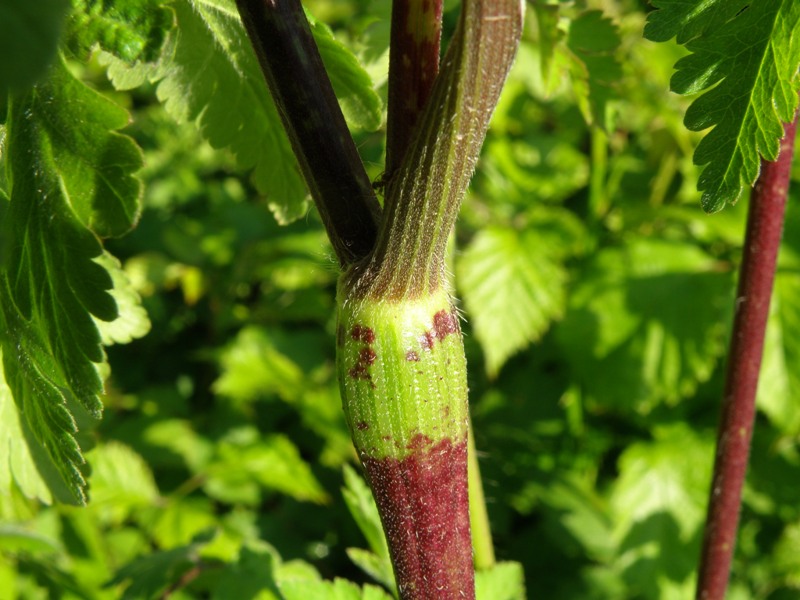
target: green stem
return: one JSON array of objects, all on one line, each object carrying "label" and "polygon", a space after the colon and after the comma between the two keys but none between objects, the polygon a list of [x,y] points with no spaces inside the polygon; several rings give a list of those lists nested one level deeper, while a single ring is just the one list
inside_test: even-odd
[{"label": "green stem", "polygon": [[489,570],[495,565],[495,556],[489,521],[477,456],[472,424],[470,419],[468,437],[468,474],[470,521],[475,570]]},{"label": "green stem", "polygon": [[376,299],[416,298],[435,293],[445,280],[445,254],[447,242],[480,152],[490,119],[516,52],[522,28],[522,4],[517,0],[475,0],[464,4],[460,19],[429,101],[421,118],[412,144],[399,170],[389,183],[385,204],[385,216],[374,254],[352,272],[352,277],[359,279],[359,295]]},{"label": "green stem", "polygon": [[589,213],[594,220],[600,220],[608,209],[608,202],[606,186],[608,162],[608,134],[600,127],[594,124],[591,128],[591,171],[589,187]]}]

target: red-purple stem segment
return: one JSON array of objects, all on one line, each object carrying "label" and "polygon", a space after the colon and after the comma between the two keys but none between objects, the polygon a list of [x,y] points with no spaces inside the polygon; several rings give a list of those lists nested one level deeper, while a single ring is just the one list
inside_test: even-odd
[{"label": "red-purple stem segment", "polygon": [[308,187],[320,214],[340,263],[344,266],[365,257],[372,249],[376,240],[380,215],[380,207],[347,126],[299,0],[236,0],[236,4]]},{"label": "red-purple stem segment", "polygon": [[762,162],[761,173],[751,194],[743,256],[741,266],[721,417],[718,434],[716,457],[703,543],[696,596],[699,600],[724,600],[732,558],[735,549],[742,489],[747,467],[755,413],[755,400],[777,258],[782,233],[797,121],[796,117],[791,124],[786,125],[778,159],[774,162]]},{"label": "red-purple stem segment", "polygon": [[430,96],[439,69],[442,16],[442,0],[393,0],[392,9],[387,118],[386,164],[384,176],[387,180],[398,169],[411,142],[413,133],[424,106]]}]

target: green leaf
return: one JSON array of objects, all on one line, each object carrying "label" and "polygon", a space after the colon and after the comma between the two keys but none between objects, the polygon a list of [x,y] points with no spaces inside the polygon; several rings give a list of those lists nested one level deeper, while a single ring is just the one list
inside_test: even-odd
[{"label": "green leaf", "polygon": [[689,130],[700,131],[713,127],[697,147],[694,157],[695,164],[705,166],[698,183],[698,190],[703,191],[702,206],[708,212],[720,211],[727,203],[736,203],[745,186],[751,186],[758,176],[761,158],[775,161],[783,133],[782,123],[792,120],[798,103],[800,52],[800,5],[794,0],[748,3],[742,1],[712,0],[694,6],[680,0],[658,0],[653,3],[660,9],[652,13],[645,34],[654,40],[667,40],[675,34],[692,54],[679,60],[670,86],[679,94],[691,94],[709,90],[693,102],[686,114],[685,125]]},{"label": "green leaf", "polygon": [[274,550],[265,544],[242,547],[237,561],[228,565],[220,574],[215,585],[212,600],[226,600],[230,599],[243,600],[282,600],[281,596],[276,584],[274,571],[280,562],[280,558]]},{"label": "green leaf", "polygon": [[[146,78],[161,80],[157,92],[169,113],[181,122],[195,121],[206,139],[216,148],[231,148],[240,169],[253,169],[253,180],[259,192],[265,196],[278,221],[284,224],[296,220],[307,213],[308,195],[294,156],[252,49],[233,3],[227,0],[179,0],[172,5],[177,19],[177,26],[170,34],[159,66],[152,74],[143,69],[133,73],[111,60],[113,81],[127,87],[140,83]],[[312,29],[346,117],[352,126],[373,130],[380,126],[382,119],[382,106],[367,74],[349,50],[335,39],[326,25],[314,24]]]},{"label": "green leaf", "polygon": [[246,327],[240,331],[233,343],[221,355],[221,375],[213,384],[214,391],[242,403],[250,402],[266,395],[277,394],[283,399],[291,402],[299,396],[304,386],[304,373],[296,363],[277,349],[265,330],[257,327]]},{"label": "green leaf", "polygon": [[616,523],[615,538],[620,548],[617,563],[625,566],[624,577],[628,583],[630,595],[651,599],[664,597],[662,588],[683,583],[693,575],[700,539],[701,526],[704,520],[713,459],[713,440],[711,435],[701,435],[683,423],[654,428],[652,442],[640,442],[628,446],[619,459],[618,467],[620,474],[612,487],[610,500]]},{"label": "green leaf", "polygon": [[549,4],[543,1],[535,0],[533,3],[533,8],[536,15],[537,26],[539,38],[540,56],[540,67],[545,87],[549,87],[552,70],[553,59],[556,47],[563,37],[565,33],[558,28],[559,18],[559,5]]},{"label": "green leaf", "polygon": [[395,589],[395,580],[387,543],[377,508],[371,491],[364,481],[351,466],[345,464],[344,469],[345,487],[342,492],[347,507],[367,541],[371,552],[354,548],[348,548],[347,553],[351,560],[365,572],[390,589]]},{"label": "green leaf", "polygon": [[557,333],[575,374],[596,407],[623,409],[645,414],[663,402],[673,405],[694,392],[700,382],[708,380],[717,361],[724,351],[725,337],[732,285],[730,274],[695,245],[632,237],[624,247],[603,249],[591,260],[571,296],[569,309]]},{"label": "green leaf", "polygon": [[153,61],[157,59],[167,33],[171,29],[173,18],[171,11],[162,5],[162,0],[73,0],[74,7],[68,24],[67,43],[73,53],[79,56],[86,55],[95,45],[127,62],[142,61]]},{"label": "green leaf", "polygon": [[484,350],[487,372],[494,377],[508,358],[542,336],[553,319],[560,317],[564,309],[566,273],[562,265],[553,257],[554,253],[535,229],[518,232],[510,229],[487,228],[477,234],[456,264],[459,288],[462,292],[467,313],[472,318],[474,331]]},{"label": "green leaf", "polygon": [[362,588],[347,580],[337,578],[332,581],[296,580],[288,580],[280,582],[280,589],[285,600],[392,600],[392,597],[380,588],[370,585],[366,585]]},{"label": "green leaf", "polygon": [[475,582],[477,600],[526,600],[523,569],[521,564],[516,562],[501,562],[496,564],[489,571],[477,571]]},{"label": "green leaf", "polygon": [[94,317],[108,322],[118,317],[115,301],[106,291],[113,286],[108,272],[91,259],[101,256],[101,247],[90,227],[101,234],[121,234],[132,226],[138,212],[139,182],[129,174],[141,164],[141,155],[132,140],[108,131],[126,124],[126,113],[74,79],[60,62],[51,71],[51,77],[25,95],[12,98],[8,122],[7,170],[11,197],[1,235],[8,242],[7,255],[0,276],[0,313],[6,333],[2,339],[5,378],[22,413],[28,442],[38,467],[53,491],[60,486],[59,496],[68,501],[83,503],[85,482],[79,466],[84,463],[75,437],[80,421],[100,417],[102,384],[97,365],[105,361]]},{"label": "green leaf", "polygon": [[346,121],[351,127],[373,131],[377,130],[383,122],[383,107],[380,97],[374,90],[372,80],[353,53],[335,38],[330,28],[320,21],[310,19],[312,32]]},{"label": "green leaf", "polygon": [[581,14],[571,22],[566,44],[573,54],[573,82],[579,106],[587,122],[608,130],[607,103],[618,95],[614,87],[622,76],[622,69],[613,54],[620,44],[620,38],[616,27],[601,11],[591,10]]},{"label": "green leaf", "polygon": [[112,321],[105,321],[98,319],[93,319],[100,333],[102,343],[107,346],[117,343],[124,344],[144,336],[150,331],[150,321],[146,312],[141,303],[141,298],[117,259],[105,251],[101,256],[95,259],[111,276],[113,286],[109,293],[116,303],[118,311],[118,317]]},{"label": "green leaf", "polygon": [[[26,430],[14,401],[11,391],[3,377],[2,363],[0,363],[0,496],[5,495],[15,484],[26,498],[36,499],[48,505],[52,502],[53,496],[45,480],[38,469],[25,435]],[[2,350],[0,345],[0,359],[2,359]]]},{"label": "green leaf", "polygon": [[122,600],[147,600],[160,597],[171,584],[178,582],[183,575],[199,562],[200,558],[199,554],[202,549],[212,539],[213,533],[197,536],[190,544],[169,550],[157,552],[136,559],[119,569],[115,575],[104,587],[110,587],[129,582],[121,596]]},{"label": "green leaf", "polygon": [[55,540],[51,538],[16,524],[4,523],[0,525],[0,549],[4,552],[23,552],[33,554],[50,554],[58,552],[61,548],[59,543]]},{"label": "green leaf", "polygon": [[800,340],[796,333],[800,328],[800,246],[798,242],[800,231],[800,212],[791,201],[786,216],[786,228],[779,256],[779,265],[775,277],[769,317],[764,344],[764,351],[757,395],[757,406],[768,416],[774,427],[789,435],[796,435],[800,430],[800,372],[797,367],[800,362]]},{"label": "green leaf", "polygon": [[154,505],[160,496],[150,469],[141,456],[130,448],[118,442],[110,442],[90,450],[86,456],[92,467],[92,474],[90,480],[92,499],[92,509],[98,511],[105,522],[119,524],[134,515],[136,511]]},{"label": "green leaf", "polygon": [[254,427],[241,427],[230,432],[218,445],[218,456],[208,468],[207,492],[214,497],[225,500],[239,486],[250,487],[257,486],[278,491],[299,500],[323,503],[329,498],[308,465],[301,456],[297,448],[286,436],[278,434],[260,436]]},{"label": "green leaf", "polygon": [[5,0],[0,6],[0,54],[3,58],[0,62],[0,99],[10,91],[24,91],[43,77],[48,67],[55,59],[66,15],[70,7],[70,0],[40,0],[36,2],[30,2],[26,0]]},{"label": "green leaf", "polygon": [[[142,153],[132,139],[114,132],[128,124],[129,118],[127,111],[90,89],[71,75],[63,63],[59,62],[51,71],[48,79],[17,104],[17,119],[26,119],[25,128],[46,151],[58,176],[71,212],[88,228],[101,237],[125,235],[135,224],[139,218],[142,183],[132,174],[142,166]],[[24,127],[21,121],[16,127]]]}]

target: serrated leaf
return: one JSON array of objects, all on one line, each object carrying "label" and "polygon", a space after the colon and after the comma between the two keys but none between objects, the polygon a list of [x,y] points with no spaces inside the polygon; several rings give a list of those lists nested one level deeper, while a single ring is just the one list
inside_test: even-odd
[{"label": "serrated leaf", "polygon": [[456,264],[459,287],[462,293],[467,314],[473,322],[473,329],[485,352],[487,372],[494,377],[508,358],[542,336],[553,320],[561,315],[564,309],[566,273],[563,267],[535,230],[517,232],[511,229],[487,228],[477,234]]},{"label": "serrated leaf", "polygon": [[685,124],[688,129],[696,131],[712,128],[696,149],[694,163],[704,167],[698,183],[704,210],[713,213],[737,201],[745,187],[753,184],[758,176],[761,158],[775,161],[783,133],[783,123],[792,120],[798,103],[800,51],[800,4],[794,0],[752,3],[709,0],[694,7],[679,0],[661,0],[654,3],[661,9],[653,12],[645,34],[656,40],[664,40],[677,34],[691,54],[679,60],[670,86],[676,93],[689,94],[707,91],[693,102],[686,114]]},{"label": "serrated leaf", "polygon": [[0,6],[0,54],[3,58],[0,62],[0,97],[4,96],[10,91],[23,91],[45,75],[47,68],[56,58],[57,49],[66,16],[70,6],[69,0],[42,0],[35,2],[24,0],[5,0]]},{"label": "serrated leaf", "polygon": [[392,600],[392,597],[380,588],[370,585],[366,585],[362,588],[348,580],[337,578],[332,581],[315,580],[289,580],[280,582],[280,589],[285,600]]},{"label": "serrated leaf", "polygon": [[591,10],[583,13],[571,22],[566,44],[573,53],[573,84],[577,97],[579,107],[588,123],[608,129],[607,103],[616,96],[615,85],[622,76],[621,66],[614,57],[614,53],[620,44],[620,38],[616,27],[601,11]]},{"label": "serrated leaf", "polygon": [[712,258],[694,245],[633,237],[623,248],[605,248],[591,260],[571,296],[569,309],[557,333],[575,375],[596,407],[630,410],[645,414],[662,402],[674,404],[693,393],[699,383],[707,380],[723,351],[732,286],[730,274],[721,270]]},{"label": "serrated leaf", "polygon": [[80,55],[88,53],[95,45],[127,62],[156,60],[173,21],[172,13],[161,4],[163,0],[73,0],[73,10],[68,24],[67,43],[73,53]]},{"label": "serrated leaf", "polygon": [[692,576],[699,547],[701,527],[704,520],[713,459],[713,440],[711,435],[701,435],[684,424],[655,427],[652,442],[640,442],[628,446],[619,459],[619,476],[612,487],[610,499],[616,522],[615,538],[619,546],[618,564],[626,566],[623,575],[630,594],[645,598],[663,598],[663,588],[683,583]]},{"label": "serrated leaf", "polygon": [[496,564],[491,569],[476,572],[475,578],[476,600],[526,600],[523,569],[521,564],[516,562],[501,562]]},{"label": "serrated leaf", "polygon": [[[27,443],[19,412],[15,404],[10,389],[2,376],[3,372],[2,363],[0,363],[0,495],[7,495],[15,484],[26,498],[36,499],[48,505],[52,502],[53,496],[48,486],[39,471]],[[2,359],[2,350],[0,346],[0,359]]]},{"label": "serrated leaf", "polygon": [[175,583],[200,560],[199,554],[202,549],[212,539],[213,533],[198,536],[188,545],[164,551],[155,552],[143,557],[135,559],[117,571],[115,575],[104,587],[110,587],[129,582],[121,596],[121,600],[148,600],[159,597],[171,584]]},{"label": "serrated leaf", "polygon": [[151,325],[147,313],[141,303],[141,298],[117,259],[105,251],[101,256],[95,259],[111,276],[113,286],[109,293],[117,304],[118,316],[112,321],[105,321],[94,319],[100,333],[102,343],[107,346],[117,343],[128,343],[133,340],[145,336],[150,330]]},{"label": "serrated leaf", "polygon": [[[233,3],[227,0],[180,0],[172,4],[178,22],[164,49],[162,63],[150,77],[160,81],[157,93],[171,115],[180,121],[195,121],[206,139],[216,148],[228,147],[233,151],[240,169],[253,169],[253,180],[259,192],[265,196],[278,221],[284,225],[306,214],[308,207],[308,195],[297,164],[251,47]],[[382,115],[379,97],[372,88],[370,78],[349,51],[335,39],[325,25],[317,24],[312,29],[346,116],[353,126],[374,129],[380,125]],[[144,75],[128,76],[126,69],[117,63],[114,67],[114,80],[129,84],[139,82]]]},{"label": "serrated leaf", "polygon": [[92,467],[92,474],[90,480],[92,499],[92,509],[99,511],[106,523],[120,524],[138,510],[152,506],[160,497],[152,473],[142,457],[129,447],[117,442],[110,442],[90,450],[86,456]]},{"label": "serrated leaf", "polygon": [[2,339],[5,377],[30,432],[28,442],[41,473],[55,493],[54,485],[68,501],[83,503],[85,482],[80,470],[83,460],[75,437],[78,427],[77,418],[95,419],[100,415],[102,384],[97,365],[105,360],[93,317],[108,321],[117,318],[116,304],[107,291],[112,285],[108,272],[92,260],[101,254],[101,245],[87,225],[103,233],[121,233],[130,228],[138,211],[139,182],[132,178],[129,171],[138,167],[142,156],[133,142],[108,130],[125,125],[126,113],[73,79],[61,62],[53,68],[48,79],[25,95],[12,98],[8,123],[7,169],[11,195],[1,236],[8,242],[7,256],[0,275],[0,312],[6,334]]}]

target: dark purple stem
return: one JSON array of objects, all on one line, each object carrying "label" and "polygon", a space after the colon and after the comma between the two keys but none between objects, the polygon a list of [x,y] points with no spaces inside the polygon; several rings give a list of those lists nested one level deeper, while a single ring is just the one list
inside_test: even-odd
[{"label": "dark purple stem", "polygon": [[393,0],[392,8],[388,99],[386,165],[384,177],[388,180],[399,167],[411,142],[414,131],[425,104],[430,96],[439,69],[442,16],[442,0]]},{"label": "dark purple stem", "polygon": [[376,240],[380,215],[380,207],[345,121],[299,0],[236,0],[238,9],[307,184],[324,223],[334,249],[342,265],[350,264],[366,256],[372,249]]},{"label": "dark purple stem", "polygon": [[718,434],[716,457],[699,571],[696,598],[704,600],[724,600],[732,558],[735,549],[742,489],[747,467],[755,413],[755,401],[766,327],[779,247],[782,233],[797,119],[790,124],[786,125],[778,159],[774,162],[762,161],[761,173],[751,195],[743,256],[741,266],[721,417]]}]

